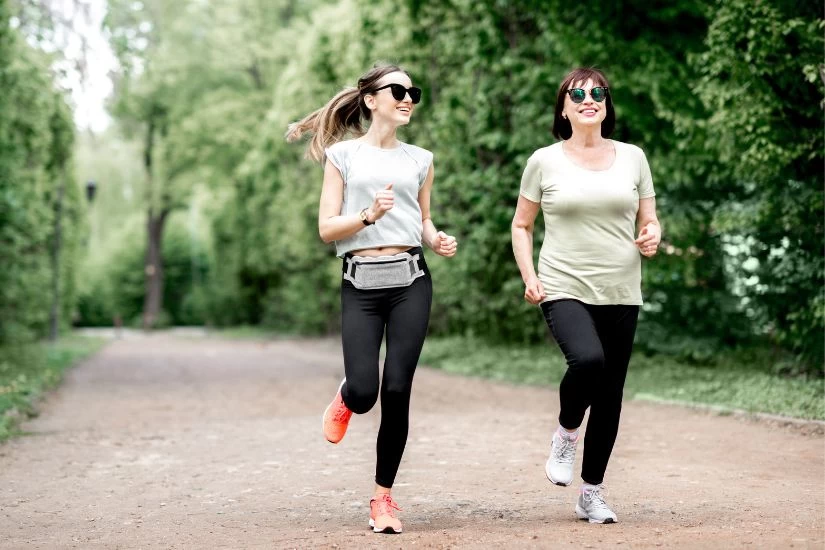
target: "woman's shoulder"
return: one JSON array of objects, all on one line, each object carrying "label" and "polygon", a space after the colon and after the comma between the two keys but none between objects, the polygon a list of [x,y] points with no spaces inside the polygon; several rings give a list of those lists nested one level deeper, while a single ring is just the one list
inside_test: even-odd
[{"label": "woman's shoulder", "polygon": [[400,142],[399,148],[411,157],[417,162],[423,163],[429,166],[434,156],[432,152],[424,148],[404,142]]},{"label": "woman's shoulder", "polygon": [[535,150],[529,158],[527,162],[539,162],[552,161],[555,156],[562,152],[561,145],[561,141],[549,145]]},{"label": "woman's shoulder", "polygon": [[355,139],[349,139],[336,142],[328,146],[325,150],[326,158],[332,161],[335,166],[342,170],[351,163],[360,147],[361,142]]},{"label": "woman's shoulder", "polygon": [[432,152],[422,147],[412,144],[404,142],[400,142],[400,147],[408,152],[412,154],[427,156],[427,155],[432,156],[433,154]]},{"label": "woman's shoulder", "polygon": [[622,151],[638,156],[644,156],[644,152],[642,148],[634,144],[619,141],[611,139],[617,152]]},{"label": "woman's shoulder", "polygon": [[339,141],[332,144],[327,147],[327,151],[338,152],[348,151],[356,148],[359,142],[355,139],[348,139]]}]

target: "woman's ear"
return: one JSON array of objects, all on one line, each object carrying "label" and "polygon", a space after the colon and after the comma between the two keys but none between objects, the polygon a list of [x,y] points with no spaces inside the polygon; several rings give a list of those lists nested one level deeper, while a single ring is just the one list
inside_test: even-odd
[{"label": "woman's ear", "polygon": [[363,100],[368,109],[372,111],[376,108],[376,103],[375,96],[372,94],[367,94],[363,96]]}]

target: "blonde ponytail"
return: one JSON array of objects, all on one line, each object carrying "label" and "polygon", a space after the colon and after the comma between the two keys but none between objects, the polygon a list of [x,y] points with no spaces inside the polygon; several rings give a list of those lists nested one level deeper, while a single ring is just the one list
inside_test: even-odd
[{"label": "blonde ponytail", "polygon": [[407,72],[395,65],[377,65],[358,80],[358,87],[347,87],[339,92],[321,108],[307,115],[300,120],[289,125],[284,138],[290,143],[300,139],[306,134],[312,135],[305,154],[306,158],[319,162],[324,162],[326,148],[342,139],[348,132],[359,138],[365,133],[361,119],[367,120],[371,119],[371,112],[363,101],[363,96],[373,92],[376,84],[384,75],[394,72]]},{"label": "blonde ponytail", "polygon": [[293,142],[302,138],[305,133],[313,134],[306,151],[306,157],[317,162],[323,161],[326,147],[342,139],[348,130],[358,136],[363,135],[364,131],[361,123],[362,109],[367,111],[365,118],[369,118],[369,113],[365,105],[361,108],[362,100],[360,92],[357,88],[348,87],[339,92],[323,107],[311,113],[295,123],[290,124],[285,136],[288,142]]}]

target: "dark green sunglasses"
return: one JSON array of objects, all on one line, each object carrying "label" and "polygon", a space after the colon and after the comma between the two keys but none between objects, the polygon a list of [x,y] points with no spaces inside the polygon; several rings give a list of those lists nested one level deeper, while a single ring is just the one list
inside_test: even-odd
[{"label": "dark green sunglasses", "polygon": [[[608,91],[608,87],[604,86],[600,86],[598,87],[594,87],[590,90],[590,94],[593,100],[598,103],[602,102],[606,99]],[[574,88],[566,91],[569,95],[573,103],[580,104],[585,100],[587,93],[584,89],[578,88]]]}]

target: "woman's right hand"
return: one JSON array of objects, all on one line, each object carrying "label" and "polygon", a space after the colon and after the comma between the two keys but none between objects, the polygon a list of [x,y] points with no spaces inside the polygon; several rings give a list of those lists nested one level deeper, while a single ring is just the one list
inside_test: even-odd
[{"label": "woman's right hand", "polygon": [[368,221],[373,223],[384,216],[386,212],[392,209],[394,204],[394,193],[392,189],[393,184],[391,183],[386,186],[384,190],[378,191],[375,195],[374,202],[369,208],[367,213]]},{"label": "woman's right hand", "polygon": [[533,305],[538,305],[546,298],[546,294],[540,281],[535,277],[528,279],[525,283],[525,288],[524,299]]}]

